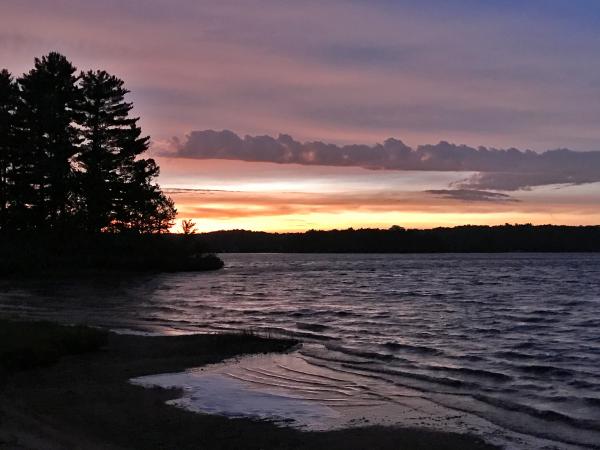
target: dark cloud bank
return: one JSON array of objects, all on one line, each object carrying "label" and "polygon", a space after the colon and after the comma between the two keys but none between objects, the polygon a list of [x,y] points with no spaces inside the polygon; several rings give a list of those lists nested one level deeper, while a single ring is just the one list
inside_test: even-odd
[{"label": "dark cloud bank", "polygon": [[458,200],[467,201],[479,201],[502,202],[516,202],[519,201],[506,194],[481,190],[469,189],[443,189],[439,190],[427,190],[426,193],[431,194],[438,197]]},{"label": "dark cloud bank", "polygon": [[501,201],[510,199],[506,195],[490,193],[484,191],[511,191],[524,190],[539,186],[558,184],[581,184],[600,182],[600,151],[578,152],[566,149],[553,150],[537,153],[529,150],[503,149],[480,147],[476,148],[444,142],[434,145],[422,145],[413,150],[398,139],[388,138],[383,144],[367,145],[347,145],[341,146],[319,142],[298,142],[288,135],[280,135],[276,138],[269,136],[246,136],[242,138],[230,131],[192,131],[183,142],[178,142],[175,156],[200,159],[227,159],[256,162],[357,167],[376,170],[439,171],[476,172],[476,174],[456,184],[453,191],[430,191],[431,194],[467,200]]}]

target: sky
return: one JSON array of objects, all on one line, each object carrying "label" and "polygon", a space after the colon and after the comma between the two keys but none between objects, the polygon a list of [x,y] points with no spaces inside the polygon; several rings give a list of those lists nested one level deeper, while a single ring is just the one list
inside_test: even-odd
[{"label": "sky", "polygon": [[124,79],[144,132],[152,137],[151,155],[161,166],[160,184],[175,200],[180,219],[193,218],[199,231],[240,228],[269,231],[400,226],[425,228],[466,224],[543,223],[586,225],[600,223],[600,4],[597,0],[301,0],[222,0],[213,2],[196,0],[2,0],[0,19],[0,65],[18,76],[32,67],[34,58],[55,50],[63,53],[81,70],[104,69]]}]

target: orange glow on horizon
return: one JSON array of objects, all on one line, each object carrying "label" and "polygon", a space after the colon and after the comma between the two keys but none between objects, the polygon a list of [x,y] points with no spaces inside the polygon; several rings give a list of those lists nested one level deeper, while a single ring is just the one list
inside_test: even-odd
[{"label": "orange glow on horizon", "polygon": [[591,204],[552,203],[544,200],[523,202],[465,202],[440,198],[419,192],[339,194],[275,193],[212,191],[172,191],[168,193],[175,200],[179,213],[172,232],[181,232],[180,222],[184,219],[192,219],[196,224],[197,232],[238,229],[274,232],[302,232],[310,229],[385,228],[396,225],[412,228],[432,228],[440,226],[477,225],[498,225],[506,223],[558,224],[569,225],[592,225],[600,223],[600,212]]}]

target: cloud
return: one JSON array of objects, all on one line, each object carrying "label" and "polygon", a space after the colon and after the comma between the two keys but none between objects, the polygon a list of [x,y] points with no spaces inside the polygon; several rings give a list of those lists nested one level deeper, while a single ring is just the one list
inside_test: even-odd
[{"label": "cloud", "polygon": [[462,201],[474,201],[497,202],[518,202],[519,200],[513,198],[509,195],[496,192],[466,189],[443,189],[441,190],[427,190],[425,192],[438,197]]},{"label": "cloud", "polygon": [[558,184],[578,185],[596,182],[600,181],[600,151],[580,152],[564,149],[559,149],[523,157],[519,155],[514,155],[513,166],[493,168],[478,173],[457,185],[464,188],[491,189],[505,191],[513,191],[540,186]]},{"label": "cloud", "polygon": [[175,156],[200,159],[227,159],[258,162],[269,162],[287,164],[320,165],[337,166],[355,166],[373,169],[382,169],[391,168],[397,158],[404,159],[410,156],[411,149],[398,140],[389,139],[382,145],[371,146],[363,145],[347,145],[342,147],[317,141],[302,143],[294,140],[291,136],[282,134],[275,138],[268,136],[246,136],[242,139],[234,133],[228,130],[220,131],[207,130],[191,132],[184,142],[178,145]]},{"label": "cloud", "polygon": [[552,150],[541,153],[513,148],[501,149],[451,144],[443,141],[435,145],[422,145],[413,150],[398,139],[390,138],[380,144],[370,145],[338,145],[325,143],[320,141],[300,142],[282,133],[276,138],[267,135],[241,137],[231,131],[204,130],[190,132],[183,142],[174,140],[175,151],[168,156],[198,159],[220,159],[287,164],[316,165],[347,167],[358,167],[375,170],[384,170],[458,172],[474,172],[476,173],[452,186],[464,192],[452,195],[467,197],[466,191],[508,191],[527,190],[537,186],[592,183],[600,181],[600,151],[578,152],[566,149]]}]

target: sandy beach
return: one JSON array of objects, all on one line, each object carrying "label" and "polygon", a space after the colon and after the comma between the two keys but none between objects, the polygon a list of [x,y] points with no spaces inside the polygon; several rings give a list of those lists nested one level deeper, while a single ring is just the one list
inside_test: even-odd
[{"label": "sandy beach", "polygon": [[302,431],[270,422],[194,413],[165,403],[182,396],[182,391],[175,389],[149,389],[131,384],[129,380],[136,377],[175,372],[214,363],[241,355],[271,352],[285,352],[295,345],[294,341],[266,339],[248,335],[199,335],[158,337],[125,335],[109,333],[107,345],[97,352],[62,357],[60,361],[47,367],[0,372],[0,449],[131,448],[275,448],[286,449],[290,448],[473,449],[496,448],[473,436],[398,427],[364,426],[324,432]]}]

